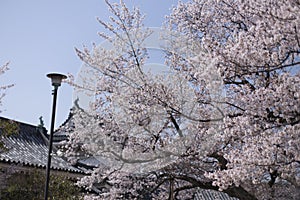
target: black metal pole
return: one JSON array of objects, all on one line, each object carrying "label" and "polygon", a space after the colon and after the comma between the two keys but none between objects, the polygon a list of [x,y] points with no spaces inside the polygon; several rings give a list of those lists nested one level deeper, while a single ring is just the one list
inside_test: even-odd
[{"label": "black metal pole", "polygon": [[50,130],[49,143],[48,160],[46,168],[46,183],[45,187],[44,200],[47,200],[48,196],[49,185],[50,177],[51,159],[52,150],[53,136],[55,120],[56,106],[57,95],[58,87],[60,86],[54,85],[54,89],[52,94],[53,96],[53,103],[52,112],[51,125]]}]

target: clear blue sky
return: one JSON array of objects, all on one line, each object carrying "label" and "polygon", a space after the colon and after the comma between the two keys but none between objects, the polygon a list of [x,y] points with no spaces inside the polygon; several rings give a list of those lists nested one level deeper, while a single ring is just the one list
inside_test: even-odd
[{"label": "clear blue sky", "polygon": [[[1,116],[35,125],[39,124],[39,117],[43,116],[46,128],[49,129],[52,101],[50,80],[45,75],[50,72],[57,72],[77,74],[80,69],[82,63],[75,53],[74,47],[81,48],[84,44],[90,47],[93,42],[99,43],[103,40],[96,33],[104,30],[96,20],[96,16],[102,19],[107,19],[110,14],[103,0],[28,0],[24,1],[16,0],[0,0],[0,64],[10,61],[10,71],[0,77],[0,85],[12,83],[16,85],[9,90],[0,109],[2,111]],[[150,27],[157,26],[161,26],[165,15],[169,13],[172,6],[177,4],[177,0],[123,0],[131,6],[134,5],[139,7],[146,15],[145,25]],[[56,127],[63,123],[67,117],[72,106],[72,94],[73,90],[68,84],[64,84],[59,89],[56,122]]]}]

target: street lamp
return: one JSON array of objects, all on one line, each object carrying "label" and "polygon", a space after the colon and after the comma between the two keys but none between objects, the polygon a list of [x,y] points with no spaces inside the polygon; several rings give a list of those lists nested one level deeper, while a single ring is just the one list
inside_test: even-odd
[{"label": "street lamp", "polygon": [[62,80],[67,78],[67,76],[61,74],[55,73],[50,73],[46,75],[48,76],[47,77],[51,79],[52,85],[54,88],[52,95],[53,95],[52,117],[51,120],[50,134],[49,143],[48,160],[46,168],[46,181],[45,188],[44,199],[47,200],[48,196],[48,192],[50,176],[51,157],[52,150],[53,136],[55,120],[56,104],[58,87],[61,85]]}]

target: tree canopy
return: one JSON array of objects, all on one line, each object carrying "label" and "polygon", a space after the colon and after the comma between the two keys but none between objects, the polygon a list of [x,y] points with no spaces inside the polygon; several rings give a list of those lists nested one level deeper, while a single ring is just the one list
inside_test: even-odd
[{"label": "tree canopy", "polygon": [[300,76],[299,68],[300,38],[300,2],[296,0],[258,0],[254,1],[234,0],[195,0],[185,3],[179,2],[166,19],[161,36],[165,42],[162,51],[165,56],[165,64],[159,73],[145,68],[148,59],[151,55],[145,45],[145,40],[152,35],[151,29],[143,26],[144,17],[138,8],[129,9],[122,0],[118,5],[106,2],[112,14],[109,22],[99,21],[109,32],[98,34],[110,43],[111,49],[95,45],[93,49],[76,49],[79,56],[96,76],[91,81],[88,76],[81,86],[74,83],[81,90],[93,90],[95,100],[87,112],[79,108],[75,110],[75,128],[71,133],[66,155],[74,161],[82,156],[94,156],[104,164],[94,168],[91,175],[82,179],[80,183],[90,188],[102,182],[107,182],[112,187],[89,199],[121,199],[125,197],[129,199],[191,199],[198,188],[219,190],[239,199],[296,199],[300,194]]}]

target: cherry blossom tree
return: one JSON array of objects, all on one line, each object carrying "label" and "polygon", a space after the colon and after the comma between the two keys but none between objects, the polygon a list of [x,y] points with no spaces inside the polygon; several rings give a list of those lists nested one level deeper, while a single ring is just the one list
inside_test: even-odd
[{"label": "cherry blossom tree", "polygon": [[[8,84],[10,85],[6,85],[0,86],[0,105],[2,105],[2,100],[6,93],[6,90],[14,85],[12,84]],[[5,63],[4,65],[0,66],[0,75],[4,74],[5,72],[9,70],[9,62]]]},{"label": "cherry blossom tree", "polygon": [[[300,36],[300,2],[296,0],[259,0],[255,1],[233,0],[195,0],[185,3],[178,3],[166,20],[162,37],[166,42],[162,48],[166,58],[165,65],[167,69],[163,69],[158,73],[144,68],[150,55],[144,41],[152,34],[151,30],[143,26],[144,17],[136,7],[130,11],[122,0],[118,5],[106,2],[113,15],[109,22],[99,21],[109,32],[98,34],[110,43],[111,49],[95,45],[92,49],[76,50],[79,56],[95,75],[93,80],[87,78],[81,86],[70,80],[78,89],[91,91],[96,95],[89,111],[84,110],[77,106],[74,112],[74,128],[71,132],[66,154],[74,163],[79,158],[92,156],[103,163],[92,170],[91,175],[83,178],[78,184],[91,188],[98,187],[99,195],[86,197],[89,199],[192,199],[198,188],[219,190],[239,199],[297,199],[300,195],[300,74],[299,70]],[[101,183],[105,183],[110,186],[101,190]]]},{"label": "cherry blossom tree", "polygon": [[[4,136],[14,134],[17,129],[18,131],[18,126],[12,121],[8,121],[8,122],[4,120],[0,120],[0,128],[2,133],[0,135],[2,137],[4,135]],[[2,104],[2,99],[4,98],[7,89],[13,86],[13,84],[8,84],[10,85],[6,85],[0,86],[0,107]],[[8,62],[1,66],[0,67],[0,75],[2,75],[7,71],[9,70],[9,64]],[[0,154],[1,152],[1,151],[5,150],[5,148],[2,141],[1,140],[3,138],[1,138],[0,139]],[[0,111],[1,113],[1,109]]]}]

